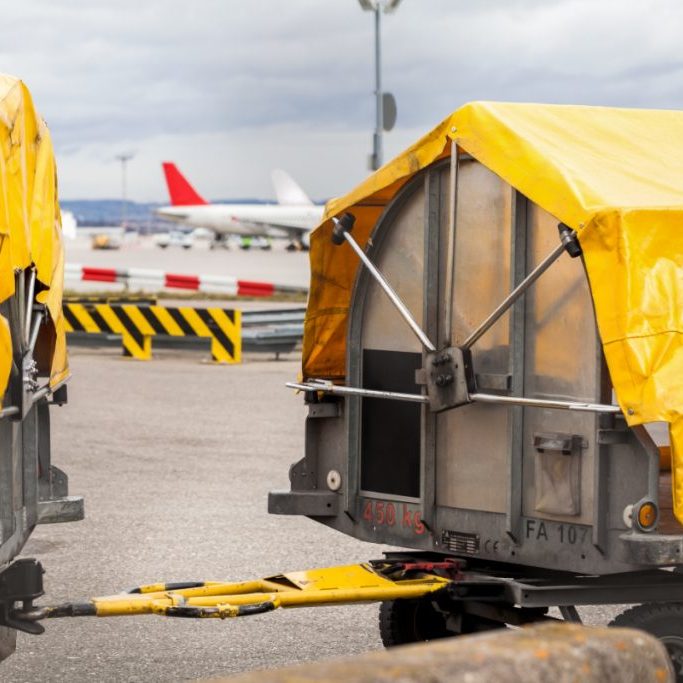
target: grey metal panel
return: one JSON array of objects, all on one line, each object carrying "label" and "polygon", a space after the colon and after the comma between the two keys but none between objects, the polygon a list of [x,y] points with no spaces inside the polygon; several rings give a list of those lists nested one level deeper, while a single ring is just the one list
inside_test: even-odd
[{"label": "grey metal panel", "polygon": [[[458,176],[456,225],[454,319],[453,337],[455,344],[461,343],[486,317],[508,293],[510,277],[511,222],[512,204],[509,186],[480,163],[472,160],[460,162]],[[509,327],[508,316],[504,316],[477,344],[477,366],[481,372],[507,371],[507,347],[509,343]]]},{"label": "grey metal panel", "polygon": [[[509,292],[510,282],[512,200],[509,186],[477,161],[460,161],[458,174],[455,252],[454,317],[453,335],[456,343],[462,342]],[[437,415],[436,500],[438,505],[498,512],[505,512],[507,499],[508,421],[511,409],[505,406],[474,404]],[[473,363],[478,373],[507,374],[510,367],[509,314],[505,314],[472,348]]]},{"label": "grey metal panel", "polygon": [[[601,398],[597,380],[599,374],[597,349],[598,341],[592,302],[585,272],[580,258],[572,259],[565,253],[526,294],[527,333],[526,371],[527,391],[534,395],[568,398],[597,402]],[[530,202],[527,219],[528,231],[527,235],[529,267],[530,269],[558,244],[557,219],[534,204]]]},{"label": "grey metal panel", "polygon": [[[509,427],[508,474],[509,480],[506,498],[507,508],[506,531],[514,541],[518,541],[521,533],[523,453],[523,424],[524,410],[520,407],[513,407],[510,412]],[[519,285],[527,274],[527,230],[528,200],[520,193],[512,189],[512,243],[511,290]],[[524,396],[524,351],[526,308],[526,298],[522,297],[515,303],[511,313],[511,375],[510,390],[514,396]]]},{"label": "grey metal panel", "polygon": [[507,419],[509,408],[477,404],[472,404],[437,416],[437,468],[436,499],[437,505],[495,512],[506,511],[507,489]]},{"label": "grey metal panel", "polygon": [[[417,322],[423,322],[422,278],[424,251],[424,174],[420,174],[403,188],[402,192],[389,204],[378,221],[366,248],[366,253],[385,273],[399,296],[403,296],[404,290],[417,287],[406,303]],[[401,351],[421,351],[419,343],[379,286],[369,275],[365,268],[358,267],[350,311],[347,350],[347,384],[360,387],[362,375],[362,348],[382,348]],[[359,493],[360,485],[360,472],[361,398],[347,397],[345,401],[346,424],[348,449],[347,458],[347,485],[342,489],[345,496],[345,511],[354,521],[361,517]],[[412,247],[415,252],[399,254],[384,261],[381,255],[394,232],[394,221],[402,222],[404,234],[393,239],[397,248]],[[370,321],[368,306],[372,306],[383,319],[384,327],[375,319]],[[366,320],[372,326],[365,330]],[[420,277],[415,277],[416,269]]]},{"label": "grey metal panel", "polygon": [[347,436],[345,426],[344,401],[339,401],[337,408],[337,416],[327,418],[315,417],[307,418],[306,428],[307,432],[306,449],[306,456],[309,462],[316,462],[315,487],[320,490],[328,490],[327,483],[327,475],[332,470],[338,471],[342,478],[340,491],[346,490],[348,483],[347,458]]},{"label": "grey metal panel", "polygon": [[[582,262],[565,254],[547,271],[529,291],[526,298],[525,396],[542,398],[571,398],[595,402],[600,401],[598,342],[591,297]],[[524,450],[524,513],[528,516],[569,521],[580,524],[591,524],[593,520],[593,484],[597,415],[579,412],[536,409],[525,409],[523,430]],[[587,445],[576,458],[580,471],[580,487],[577,513],[564,515],[547,512],[541,505],[542,493],[536,489],[539,460],[544,457],[533,445],[534,434],[549,432],[580,435]],[[527,220],[527,247],[529,268],[539,262],[558,242],[557,219],[530,203]],[[558,473],[557,487],[567,486],[567,480]]]},{"label": "grey metal panel", "polygon": [[[424,325],[425,310],[424,283],[426,194],[426,175],[422,174],[397,205],[389,207],[378,223],[371,239],[368,252],[374,264],[389,282],[412,316],[420,326]],[[360,273],[367,274],[367,270],[362,266],[359,274],[354,299],[358,305],[361,301],[362,315],[358,340],[359,356],[364,357],[366,349],[397,352],[422,352],[421,344],[386,294],[374,278],[362,277]],[[356,463],[355,481],[348,480],[354,491],[361,492],[360,466],[363,460],[362,448],[363,416],[362,402],[358,400],[357,439],[351,431],[349,458]],[[358,364],[358,378],[354,386],[361,386],[366,371]],[[357,498],[351,511],[357,518],[361,518],[360,502]],[[420,486],[418,496],[422,495],[422,458],[416,454],[420,461]],[[371,495],[376,492],[369,487],[366,493]],[[423,439],[419,450],[425,448]]]},{"label": "grey metal panel", "polygon": [[[442,534],[447,531],[478,536],[477,551],[470,554],[474,557],[517,564],[590,574],[605,574],[640,569],[648,565],[635,554],[626,551],[621,536],[624,528],[610,530],[603,552],[592,544],[591,527],[587,525],[565,523],[534,517],[523,516],[520,520],[520,535],[517,541],[512,540],[506,530],[506,515],[475,510],[438,507],[436,516],[434,532],[434,548],[448,553],[442,542]],[[468,554],[456,553],[466,558]]]},{"label": "grey metal panel", "polygon": [[[307,421],[306,457],[292,468],[292,500],[282,505],[292,513],[317,514],[318,521],[360,539],[523,565],[592,574],[624,572],[653,564],[671,563],[681,551],[680,539],[625,533],[624,508],[657,491],[656,449],[615,417],[571,411],[475,404],[435,415],[423,407],[421,445],[421,498],[409,498],[359,490],[361,399],[350,395],[337,404],[341,410],[325,408]],[[472,348],[475,374],[500,392],[524,397],[609,403],[610,387],[597,337],[592,304],[581,260],[563,255]],[[454,341],[462,342],[533,268],[558,247],[557,221],[473,160],[460,158],[458,169]],[[433,341],[443,344],[445,270],[447,258],[449,168],[447,160],[418,175],[403,188],[378,221],[366,250]],[[418,341],[374,281],[360,267],[351,303],[347,351],[347,385],[361,387],[363,350],[370,348],[413,352],[421,350]],[[581,464],[577,500],[565,500],[565,513],[577,502],[579,514],[552,514],[556,502],[550,499],[538,506],[535,478],[539,448],[551,449],[565,438]],[[342,503],[336,516],[322,517],[317,502],[328,496],[324,478],[331,467],[342,473],[342,486],[334,498]]]},{"label": "grey metal panel", "polygon": [[14,478],[12,474],[13,469],[14,453],[18,448],[17,434],[21,425],[7,419],[0,419],[0,547],[14,532],[14,523],[13,486]]},{"label": "grey metal panel", "polygon": [[[628,531],[623,519],[624,509],[644,498],[649,496],[651,500],[657,501],[657,490],[659,463],[659,453],[642,426],[631,429],[627,428],[626,437],[622,442],[605,447],[603,480],[607,482],[604,488],[606,501],[603,501],[606,511],[606,533],[623,533]],[[625,549],[621,556],[635,562],[628,553]]]},{"label": "grey metal panel", "polygon": [[[440,343],[440,330],[439,317],[441,297],[439,292],[440,280],[440,271],[439,267],[442,242],[442,226],[447,225],[454,230],[454,221],[450,220],[451,206],[450,198],[446,199],[446,193],[450,194],[454,190],[457,178],[457,146],[454,142],[451,150],[452,156],[449,167],[436,166],[428,172],[425,178],[425,223],[424,256],[425,260],[423,294],[424,319],[423,324],[428,337]],[[422,427],[421,432],[421,470],[423,517],[426,524],[432,526],[435,512],[436,498],[436,416],[424,405],[421,412]],[[425,364],[426,354],[423,352],[423,368]],[[448,289],[448,278],[446,274],[446,285]]]},{"label": "grey metal panel", "polygon": [[[424,210],[425,194],[421,185],[409,198],[383,238],[381,248],[372,251],[372,259],[418,322],[422,321],[424,308],[423,295],[424,241]],[[388,350],[421,352],[421,346],[386,295],[374,280],[369,280],[363,296],[362,348]]]},{"label": "grey metal panel", "polygon": [[[38,516],[37,508],[38,496],[38,462],[39,440],[39,405],[35,404],[22,422],[23,455],[22,460],[22,503],[26,511],[26,526],[31,529],[36,523]],[[49,409],[45,406],[45,410]]]}]

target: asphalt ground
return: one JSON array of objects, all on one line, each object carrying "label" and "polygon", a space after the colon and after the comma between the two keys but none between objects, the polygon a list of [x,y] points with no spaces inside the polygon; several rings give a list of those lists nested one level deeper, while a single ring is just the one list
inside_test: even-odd
[{"label": "asphalt ground", "polygon": [[[44,604],[115,593],[146,582],[190,580],[241,580],[263,577],[284,571],[362,561],[382,555],[378,546],[361,543],[301,517],[269,516],[266,511],[268,490],[288,488],[288,466],[303,455],[303,399],[284,387],[284,382],[295,378],[301,362],[295,355],[279,361],[256,357],[238,366],[220,366],[200,361],[199,353],[167,354],[147,364],[122,358],[115,351],[73,350],[68,406],[53,410],[53,461],[70,475],[70,493],[86,496],[86,519],[82,522],[37,527],[23,554],[39,558],[46,567]],[[67,619],[48,622],[44,636],[19,635],[16,654],[0,665],[1,681],[169,681],[194,679],[369,651],[379,647],[376,606],[349,606],[283,611],[235,620],[187,620],[156,617]]]},{"label": "asphalt ground", "polygon": [[[290,570],[357,562],[381,556],[381,547],[361,543],[304,518],[267,515],[266,504],[268,490],[288,488],[288,467],[303,455],[303,400],[283,386],[299,372],[299,358],[293,354],[280,361],[254,355],[238,366],[219,366],[201,361],[198,353],[164,353],[152,362],[143,363],[120,358],[115,351],[73,350],[71,357],[73,378],[69,386],[69,406],[53,409],[53,461],[70,475],[70,493],[86,496],[86,518],[83,522],[38,527],[23,553],[44,562],[46,595],[40,602],[53,604],[113,593],[149,582],[191,580],[245,580]],[[191,620],[156,617],[63,619],[47,622],[44,636],[19,635],[17,653],[0,665],[1,681],[180,681],[355,654],[379,648],[376,605],[286,610],[235,620]],[[580,610],[590,623],[604,623],[622,608],[593,608]]]}]

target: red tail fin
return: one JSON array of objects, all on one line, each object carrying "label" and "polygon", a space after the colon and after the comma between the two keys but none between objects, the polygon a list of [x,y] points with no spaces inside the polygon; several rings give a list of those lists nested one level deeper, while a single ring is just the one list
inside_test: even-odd
[{"label": "red tail fin", "polygon": [[180,172],[174,163],[168,162],[163,162],[162,165],[170,197],[171,203],[174,206],[204,205],[210,203],[203,199]]}]

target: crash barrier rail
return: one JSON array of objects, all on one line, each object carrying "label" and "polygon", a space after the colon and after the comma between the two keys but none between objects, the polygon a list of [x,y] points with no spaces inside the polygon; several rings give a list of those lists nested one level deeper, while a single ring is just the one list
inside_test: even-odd
[{"label": "crash barrier rail", "polygon": [[294,309],[242,311],[242,343],[244,351],[274,353],[277,360],[281,353],[291,352],[302,341],[306,308]]},{"label": "crash barrier rail", "polygon": [[495,630],[487,633],[433,641],[424,644],[399,647],[349,658],[253,672],[223,679],[232,683],[283,683],[296,680],[300,682],[359,683],[368,681],[385,682],[400,680],[404,683],[465,683],[471,681],[497,683],[539,683],[551,680],[579,680],[585,683],[672,683],[675,679],[665,648],[656,638],[641,631],[617,628],[591,628],[578,625],[557,623],[533,626],[518,630]]},{"label": "crash barrier rail", "polygon": [[305,308],[271,310],[241,311],[213,308],[160,307],[154,298],[106,297],[80,297],[66,300],[63,307],[70,343],[99,344],[111,342],[122,343],[125,355],[144,360],[152,358],[152,336],[156,348],[197,348],[202,350],[210,343],[213,359],[220,362],[240,362],[240,351],[268,352],[277,355],[291,351],[302,340]]},{"label": "crash barrier rail", "polygon": [[232,296],[267,297],[277,294],[304,294],[308,292],[307,287],[278,284],[270,282],[245,280],[230,276],[212,275],[193,275],[169,273],[159,270],[136,268],[126,268],[120,269],[85,266],[78,264],[65,264],[65,281],[84,281],[110,283],[120,283],[131,289],[151,288],[156,290],[167,289],[178,289],[203,292],[210,294],[223,294]]},{"label": "crash barrier rail", "polygon": [[210,339],[212,360],[223,363],[239,363],[241,359],[241,312],[235,309],[178,307],[166,307],[155,305],[141,305],[134,303],[120,303],[64,302],[63,310],[67,333],[77,332],[100,335],[120,335],[125,355],[141,360],[152,359],[152,339],[164,337],[193,337]]}]

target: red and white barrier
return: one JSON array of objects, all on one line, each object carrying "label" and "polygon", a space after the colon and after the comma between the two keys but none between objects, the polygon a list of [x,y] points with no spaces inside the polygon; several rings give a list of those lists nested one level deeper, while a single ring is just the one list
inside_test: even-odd
[{"label": "red and white barrier", "polygon": [[65,281],[83,281],[124,284],[131,289],[181,289],[211,293],[220,293],[235,296],[271,296],[276,293],[304,293],[308,291],[305,287],[282,285],[267,282],[244,280],[229,276],[172,274],[157,270],[135,268],[119,269],[84,266],[76,264],[65,264]]}]

